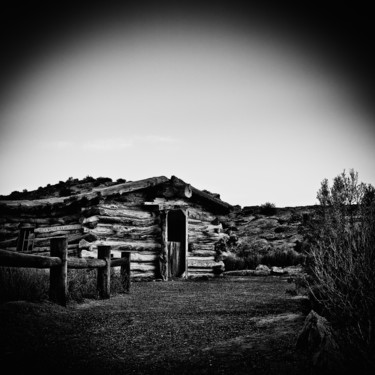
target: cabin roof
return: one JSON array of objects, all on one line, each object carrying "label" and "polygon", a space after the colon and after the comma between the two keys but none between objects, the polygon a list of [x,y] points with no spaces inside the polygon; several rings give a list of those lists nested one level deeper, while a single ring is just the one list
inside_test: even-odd
[{"label": "cabin roof", "polygon": [[94,188],[90,191],[73,195],[66,197],[54,197],[32,200],[4,200],[0,201],[0,207],[11,209],[36,209],[43,206],[56,207],[56,208],[66,206],[73,203],[77,204],[100,199],[102,197],[107,197],[120,194],[121,195],[149,188],[164,184],[178,185],[180,187],[185,185],[191,192],[191,196],[196,198],[204,205],[227,211],[231,211],[232,207],[230,204],[223,201],[219,198],[207,192],[199,190],[173,175],[170,179],[164,176],[159,176],[136,181],[122,183],[114,185],[108,187]]}]

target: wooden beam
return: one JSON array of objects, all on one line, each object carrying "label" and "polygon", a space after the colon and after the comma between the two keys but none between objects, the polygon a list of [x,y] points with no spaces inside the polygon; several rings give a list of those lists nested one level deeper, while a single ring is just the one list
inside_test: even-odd
[{"label": "wooden beam", "polygon": [[124,262],[121,266],[121,280],[125,291],[129,292],[130,288],[130,284],[131,268],[130,269],[131,263],[131,253],[129,252],[122,252],[121,257],[122,255],[122,259]]},{"label": "wooden beam", "polygon": [[110,299],[110,275],[111,259],[110,261],[111,246],[99,245],[98,248],[98,259],[105,260],[106,266],[102,268],[98,268],[97,281],[97,287],[99,294],[100,298],[105,299]]},{"label": "wooden beam", "polygon": [[87,269],[102,268],[106,267],[107,264],[105,260],[101,259],[78,258],[77,258],[69,258],[68,261],[68,268],[71,269]]},{"label": "wooden beam", "polygon": [[47,257],[43,256],[20,253],[13,251],[4,250],[0,249],[0,266],[10,267],[33,268],[44,269],[54,267],[61,266],[62,262],[59,257]]},{"label": "wooden beam", "polygon": [[57,257],[61,259],[61,265],[58,267],[52,267],[50,270],[50,283],[49,296],[50,300],[55,302],[63,306],[66,306],[67,294],[67,251],[68,247],[67,245],[67,241],[65,237],[59,237],[51,239],[51,252],[50,250],[51,257]]}]

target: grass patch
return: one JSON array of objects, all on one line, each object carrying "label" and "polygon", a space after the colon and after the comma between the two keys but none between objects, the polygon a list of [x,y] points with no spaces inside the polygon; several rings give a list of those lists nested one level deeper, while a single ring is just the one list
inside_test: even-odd
[{"label": "grass patch", "polygon": [[[39,302],[48,299],[49,293],[49,270],[28,268],[4,267],[0,267],[0,303],[12,301],[23,300],[33,302]],[[86,269],[79,270],[73,269],[68,269],[67,296],[68,301],[83,302],[84,299],[98,299],[97,286],[97,270],[93,269],[90,270]],[[112,267],[111,272],[111,294],[125,293],[125,291],[120,273],[115,271]]]},{"label": "grass patch", "polygon": [[35,302],[44,300],[48,298],[49,284],[49,271],[41,269],[18,268],[12,267],[0,267],[0,303],[11,301],[22,300],[31,301],[35,301]]}]

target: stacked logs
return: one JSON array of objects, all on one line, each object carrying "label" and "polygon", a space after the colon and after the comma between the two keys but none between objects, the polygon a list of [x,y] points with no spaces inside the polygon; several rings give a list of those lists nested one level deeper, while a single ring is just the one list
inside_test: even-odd
[{"label": "stacked logs", "polygon": [[193,277],[205,275],[212,276],[224,270],[224,263],[221,261],[216,261],[217,255],[215,248],[215,243],[227,236],[223,231],[222,224],[218,222],[217,217],[213,215],[201,208],[191,207],[189,210],[188,226],[189,230],[189,235],[188,240],[189,244],[188,261],[188,275]]},{"label": "stacked logs", "polygon": [[97,206],[83,209],[82,213],[83,217],[81,220],[83,228],[83,233],[93,235],[97,239],[91,242],[87,241],[81,241],[81,249],[90,250],[84,254],[89,257],[91,252],[94,257],[98,245],[110,245],[112,249],[112,255],[115,259],[121,257],[121,252],[127,250],[132,251],[131,262],[131,272],[132,278],[155,278],[161,246],[161,231],[159,215],[144,208],[143,206],[117,202],[115,203],[102,203]]}]

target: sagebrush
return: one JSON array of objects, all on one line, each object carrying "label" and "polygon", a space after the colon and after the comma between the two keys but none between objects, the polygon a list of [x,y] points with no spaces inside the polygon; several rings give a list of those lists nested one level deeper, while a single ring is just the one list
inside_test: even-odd
[{"label": "sagebrush", "polygon": [[315,223],[313,240],[310,247],[309,258],[309,285],[310,297],[314,308],[331,320],[339,330],[349,356],[370,368],[375,368],[374,355],[375,349],[375,199],[374,188],[370,185],[359,183],[357,172],[351,169],[348,176],[345,172],[335,178],[331,188],[327,179],[323,180],[317,197],[321,205],[320,219]]}]

